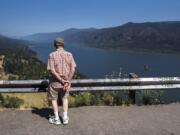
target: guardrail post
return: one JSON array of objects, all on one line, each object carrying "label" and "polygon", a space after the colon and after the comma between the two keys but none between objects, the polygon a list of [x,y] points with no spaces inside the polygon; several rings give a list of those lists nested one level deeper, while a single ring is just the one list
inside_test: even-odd
[{"label": "guardrail post", "polygon": [[[136,91],[134,90],[129,90],[129,98],[132,102],[132,104],[135,104],[136,102]],[[129,73],[129,77],[130,79],[137,78],[139,78],[137,77],[139,76],[134,73]]]}]

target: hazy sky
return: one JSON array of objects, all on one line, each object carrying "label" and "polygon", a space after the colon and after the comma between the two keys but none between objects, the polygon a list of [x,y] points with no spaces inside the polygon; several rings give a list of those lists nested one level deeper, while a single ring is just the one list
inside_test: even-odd
[{"label": "hazy sky", "polygon": [[70,28],[87,28],[92,27],[99,28],[117,26],[129,22],[163,21],[180,21],[180,0],[0,0],[0,34],[11,36],[21,36],[30,34],[34,33],[45,32],[52,32],[61,31]]}]

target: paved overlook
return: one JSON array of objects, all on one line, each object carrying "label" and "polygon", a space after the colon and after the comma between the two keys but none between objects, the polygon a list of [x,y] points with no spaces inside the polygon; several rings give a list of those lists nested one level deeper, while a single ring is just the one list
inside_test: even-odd
[{"label": "paved overlook", "polygon": [[49,124],[47,119],[49,114],[51,111],[50,109],[18,110],[6,110],[0,112],[0,135],[180,135],[180,104],[174,104],[151,106],[129,106],[131,107],[117,106],[113,107],[107,106],[96,106],[86,107],[70,108],[69,112],[70,120],[69,125],[65,126],[61,125],[57,126]]}]

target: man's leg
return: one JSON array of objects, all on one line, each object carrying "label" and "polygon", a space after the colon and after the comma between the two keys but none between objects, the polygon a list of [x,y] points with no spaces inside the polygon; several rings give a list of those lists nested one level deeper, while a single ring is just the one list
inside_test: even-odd
[{"label": "man's leg", "polygon": [[65,93],[65,94],[62,99],[63,105],[63,124],[68,124],[69,119],[68,114],[68,93]]},{"label": "man's leg", "polygon": [[50,117],[49,120],[50,123],[58,125],[61,124],[61,123],[58,112],[58,106],[57,102],[58,94],[58,90],[54,89],[50,86],[48,92],[48,99],[51,100],[52,106],[52,108],[54,112],[54,117]]},{"label": "man's leg", "polygon": [[68,98],[69,97],[65,96],[62,98],[63,104],[63,112],[68,112]]},{"label": "man's leg", "polygon": [[58,111],[58,107],[57,100],[52,100],[52,106],[54,113],[54,115],[56,120],[59,119]]}]

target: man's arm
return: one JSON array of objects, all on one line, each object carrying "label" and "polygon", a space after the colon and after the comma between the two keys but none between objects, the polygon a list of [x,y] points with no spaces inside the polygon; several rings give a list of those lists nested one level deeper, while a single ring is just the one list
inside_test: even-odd
[{"label": "man's arm", "polygon": [[64,90],[66,90],[70,89],[71,85],[70,80],[72,79],[75,72],[75,70],[76,64],[72,55],[70,55],[70,62],[69,67],[70,65],[70,71],[68,75],[68,78],[69,82],[64,84]]},{"label": "man's arm", "polygon": [[72,55],[71,56],[70,69],[70,73],[69,73],[68,78],[70,81],[73,77],[75,72],[76,64],[74,59]]}]

